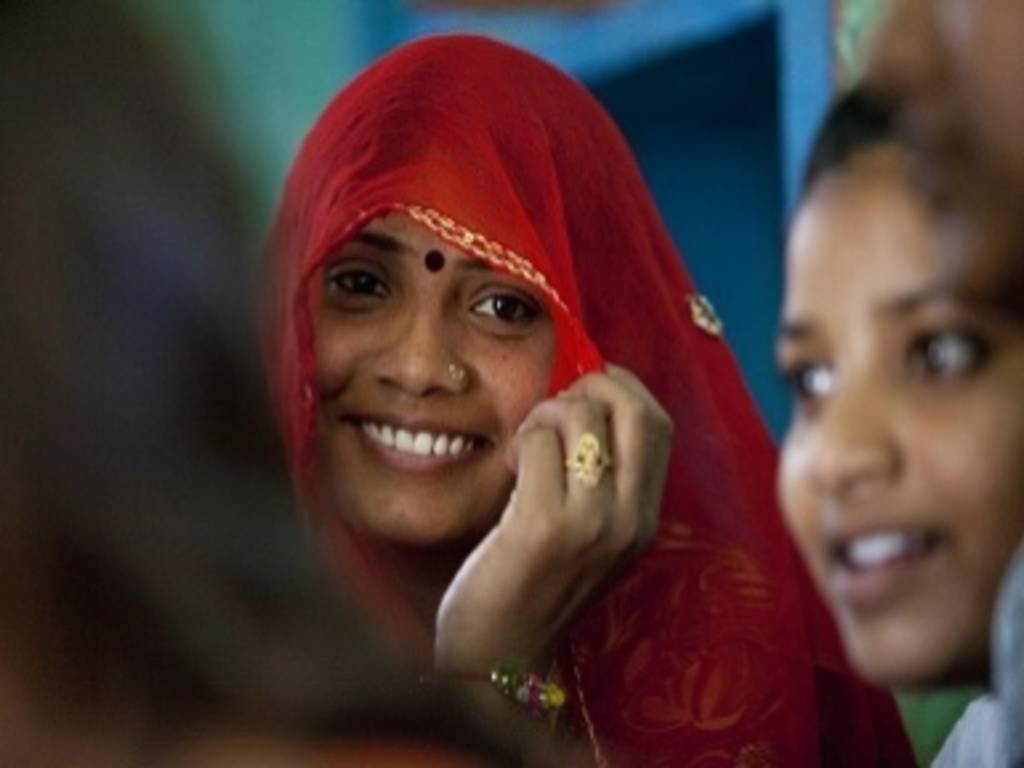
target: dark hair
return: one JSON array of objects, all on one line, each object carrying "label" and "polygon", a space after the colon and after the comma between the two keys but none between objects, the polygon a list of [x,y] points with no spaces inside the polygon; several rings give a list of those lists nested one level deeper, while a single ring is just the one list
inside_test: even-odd
[{"label": "dark hair", "polygon": [[898,134],[893,111],[863,87],[856,87],[839,95],[832,103],[821,123],[812,145],[802,179],[801,198],[806,197],[821,177],[844,166],[853,157],[865,149],[880,143],[897,140]]}]

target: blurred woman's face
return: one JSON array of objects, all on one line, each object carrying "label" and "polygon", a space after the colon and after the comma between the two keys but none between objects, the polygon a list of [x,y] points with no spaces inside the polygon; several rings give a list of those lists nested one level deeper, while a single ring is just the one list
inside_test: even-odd
[{"label": "blurred woman's face", "polygon": [[322,272],[322,299],[316,312],[315,347],[320,406],[318,442],[322,475],[341,515],[372,536],[401,545],[430,546],[479,537],[495,523],[510,495],[515,480],[505,457],[518,427],[532,407],[545,396],[555,357],[554,323],[537,291],[524,281],[496,271],[397,212],[374,220],[325,262]]},{"label": "blurred woman's face", "polygon": [[782,448],[779,490],[788,525],[823,594],[835,614],[852,662],[867,679],[886,685],[986,682],[989,631],[996,594],[1007,562],[1024,533],[1024,327],[985,297],[967,293],[954,281],[939,254],[936,230],[926,208],[912,195],[906,156],[893,146],[863,152],[851,165],[821,179],[800,208],[790,236],[782,327],[778,347],[779,366],[793,386],[794,411]]}]

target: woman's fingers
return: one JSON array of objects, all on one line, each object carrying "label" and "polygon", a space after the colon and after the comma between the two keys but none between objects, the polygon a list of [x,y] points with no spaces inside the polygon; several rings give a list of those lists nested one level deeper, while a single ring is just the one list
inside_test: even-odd
[{"label": "woman's fingers", "polygon": [[672,426],[668,415],[636,377],[624,369],[610,365],[607,373],[587,375],[556,397],[538,404],[520,427],[512,457],[518,475],[517,492],[531,503],[518,505],[525,514],[591,515],[609,515],[620,524],[618,533],[608,542],[613,546],[633,536],[639,545],[646,544],[655,531],[671,442]]},{"label": "woman's fingers", "polygon": [[611,366],[608,372],[586,376],[558,396],[539,403],[521,425],[508,458],[517,475],[515,490],[499,523],[468,558],[447,592],[438,615],[437,660],[441,666],[481,668],[511,657],[529,663],[545,659],[582,607],[604,590],[621,565],[648,545],[656,528],[672,433],[670,419],[642,384],[629,372]]},{"label": "woman's fingers", "polygon": [[[617,478],[623,498],[635,498],[641,505],[641,510],[656,523],[666,478],[674,428],[670,416],[636,376],[627,370],[610,364],[606,376],[588,376],[576,383],[587,396],[610,403],[611,433],[615,439],[612,448],[617,460]],[[649,532],[653,535],[653,526]]]},{"label": "woman's fingers", "polygon": [[521,428],[516,437],[516,458],[517,472],[516,495],[532,496],[537,493],[543,493],[553,501],[564,498],[566,493],[565,472],[563,465],[562,433],[552,424],[536,421],[526,428]]},{"label": "woman's fingers", "polygon": [[[584,450],[582,456],[578,455],[581,442],[588,443],[597,442],[606,454],[609,443],[609,413],[605,403],[597,399],[581,397],[570,394],[565,394],[542,402],[533,409],[519,429],[516,441],[517,464],[521,472],[525,453],[527,464],[530,460],[529,451],[524,452],[523,448],[531,434],[540,431],[547,431],[558,437],[558,454],[545,454],[545,459],[552,460],[563,474],[570,470],[566,465],[567,461],[574,460],[585,461],[589,452]],[[600,480],[600,473],[594,467],[588,474]],[[565,492],[571,492],[573,487],[566,485]],[[578,468],[575,474],[579,475],[583,470]],[[589,434],[589,440],[583,440]]]}]

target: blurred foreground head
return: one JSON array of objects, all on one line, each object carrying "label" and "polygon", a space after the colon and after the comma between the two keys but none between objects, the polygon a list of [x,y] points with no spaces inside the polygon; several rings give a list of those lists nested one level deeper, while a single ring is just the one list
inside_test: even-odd
[{"label": "blurred foreground head", "polygon": [[967,181],[966,177],[982,171],[998,171],[1024,185],[1024,140],[1020,129],[1024,115],[1024,91],[1019,87],[1024,58],[1024,6],[1017,0],[896,0],[871,52],[867,74],[872,90],[892,101],[908,134],[912,136],[931,166],[929,174],[936,186],[949,193]]},{"label": "blurred foreground head", "polygon": [[892,106],[902,133],[913,149],[915,178],[938,211],[944,257],[956,277],[978,293],[989,292],[1015,310],[1024,312],[1024,130],[1024,91],[1021,87],[1021,74],[1024,70],[1024,5],[1017,0],[897,0],[871,51],[866,77],[871,91]]},{"label": "blurred foreground head", "polygon": [[[251,362],[248,330],[249,252],[241,199],[222,150],[188,103],[170,59],[129,13],[111,3],[11,1],[0,12],[0,326],[0,651],[21,685],[3,689],[27,705],[20,715],[73,720],[88,707],[99,723],[132,707],[141,720],[203,700],[250,697],[253,708],[289,708],[308,692],[276,688],[287,678],[286,661],[250,642],[257,626],[276,617],[282,595],[292,588],[272,566],[292,544],[291,563],[308,563],[296,539],[282,536],[289,516]],[[252,667],[263,669],[275,682],[254,680]]]},{"label": "blurred foreground head", "polygon": [[[205,120],[191,107],[172,58],[124,8],[112,2],[9,0],[0,7],[0,420],[0,763],[6,765],[215,765],[205,733],[232,733],[266,764],[326,742],[349,749],[354,738],[385,746],[399,732],[407,743],[447,745],[449,765],[493,765],[493,756],[507,754],[443,689],[433,697],[409,694],[408,678],[363,629],[358,616],[321,584],[317,558],[298,531],[267,413],[250,320],[255,265],[244,204],[225,153]],[[452,750],[479,755],[464,763]]]}]

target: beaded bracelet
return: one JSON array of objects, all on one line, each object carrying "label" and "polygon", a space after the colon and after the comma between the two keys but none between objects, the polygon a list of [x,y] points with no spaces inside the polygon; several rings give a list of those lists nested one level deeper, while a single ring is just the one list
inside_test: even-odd
[{"label": "beaded bracelet", "polygon": [[512,665],[502,665],[491,672],[490,681],[504,696],[524,706],[532,715],[542,715],[558,712],[564,705],[566,701],[565,691],[555,683],[547,681],[532,672],[524,672]]}]

